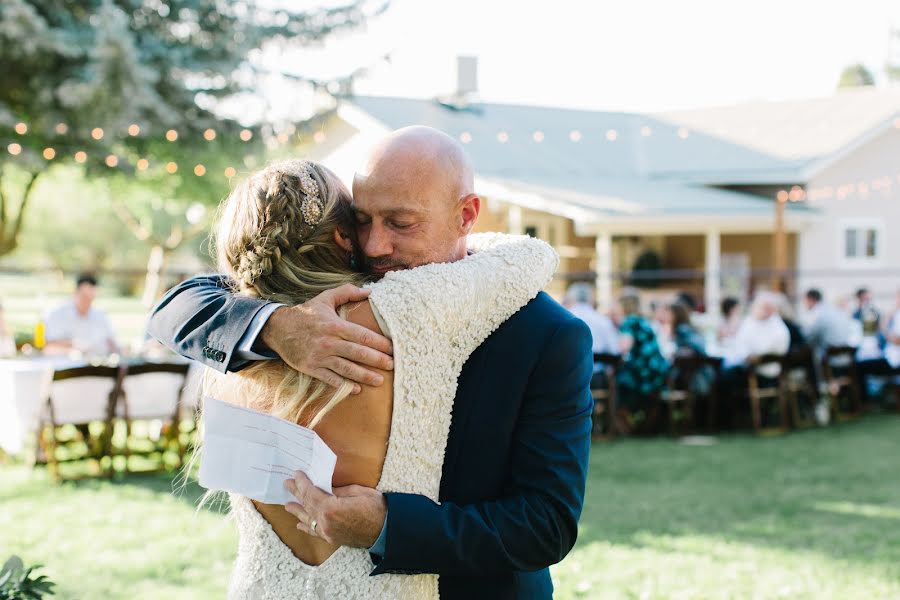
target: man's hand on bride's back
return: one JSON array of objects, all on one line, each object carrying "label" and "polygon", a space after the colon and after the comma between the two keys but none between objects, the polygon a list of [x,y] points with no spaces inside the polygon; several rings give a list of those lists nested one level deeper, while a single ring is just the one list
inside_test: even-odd
[{"label": "man's hand on bride's back", "polygon": [[392,348],[390,340],[366,328],[343,319],[336,313],[339,307],[347,303],[364,301],[370,292],[348,284],[325,292],[301,305],[278,308],[269,318],[262,330],[259,339],[293,368],[335,387],[348,380],[354,383],[354,394],[360,390],[359,384],[377,386],[383,382],[383,377],[368,367],[386,370],[393,369]]}]

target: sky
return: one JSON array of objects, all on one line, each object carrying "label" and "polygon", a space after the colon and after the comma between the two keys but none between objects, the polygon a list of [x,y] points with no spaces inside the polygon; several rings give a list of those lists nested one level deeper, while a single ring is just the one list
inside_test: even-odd
[{"label": "sky", "polygon": [[[868,66],[880,84],[884,84],[883,67],[890,51],[889,30],[900,27],[900,0],[759,0],[741,3],[724,0],[518,0],[394,0],[386,13],[368,23],[364,30],[343,34],[320,47],[285,56],[266,57],[307,75],[325,77],[347,73],[360,66],[369,66],[366,76],[356,81],[356,93],[429,98],[455,91],[455,56],[472,55],[479,57],[479,95],[483,101],[621,111],[650,112],[738,103],[748,101],[817,97],[833,93],[842,68],[858,61]],[[900,60],[900,40],[893,47]],[[379,59],[389,54],[390,62]]]}]

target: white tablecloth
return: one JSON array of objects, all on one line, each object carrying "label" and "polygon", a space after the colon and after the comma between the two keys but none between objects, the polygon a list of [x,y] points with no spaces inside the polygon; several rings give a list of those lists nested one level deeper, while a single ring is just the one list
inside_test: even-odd
[{"label": "white tablecloth", "polygon": [[[10,454],[19,454],[36,434],[48,394],[53,393],[56,423],[80,423],[103,418],[107,398],[111,387],[108,381],[90,378],[59,382],[52,382],[54,370],[83,366],[86,363],[63,359],[40,358],[29,360],[0,360],[0,448]],[[131,418],[157,418],[174,414],[180,378],[171,374],[147,374],[126,378],[124,385]],[[199,384],[203,367],[197,364],[192,364],[183,398],[183,407],[187,410],[193,409],[199,396]]]}]

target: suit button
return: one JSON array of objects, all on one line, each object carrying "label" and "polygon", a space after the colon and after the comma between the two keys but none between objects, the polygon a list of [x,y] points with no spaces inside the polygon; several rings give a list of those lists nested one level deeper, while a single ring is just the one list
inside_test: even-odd
[{"label": "suit button", "polygon": [[215,357],[218,362],[223,362],[225,358],[225,353],[222,351],[216,351]]}]

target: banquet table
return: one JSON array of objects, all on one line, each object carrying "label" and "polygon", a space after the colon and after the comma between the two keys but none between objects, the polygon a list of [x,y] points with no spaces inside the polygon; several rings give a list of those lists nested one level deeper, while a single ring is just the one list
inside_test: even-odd
[{"label": "banquet table", "polygon": [[[65,384],[65,388],[56,389],[53,394],[62,393],[77,397],[107,397],[109,390],[108,384],[89,379],[53,383],[53,375],[57,370],[88,366],[86,361],[60,357],[39,357],[0,360],[0,448],[10,455],[20,454],[26,447],[28,442],[35,439],[38,427],[46,407],[46,399],[55,385]],[[181,381],[168,374],[149,374],[140,376],[140,382],[130,382],[126,377],[125,390],[128,397],[131,418],[140,418],[145,415],[159,414],[159,410],[153,410],[162,404],[173,405]],[[192,362],[182,399],[183,408],[195,407],[198,398],[202,367]],[[123,362],[128,365],[165,362],[182,364],[186,361],[178,357],[167,357],[161,360],[128,359]],[[79,423],[76,410],[70,413],[61,422]]]}]

